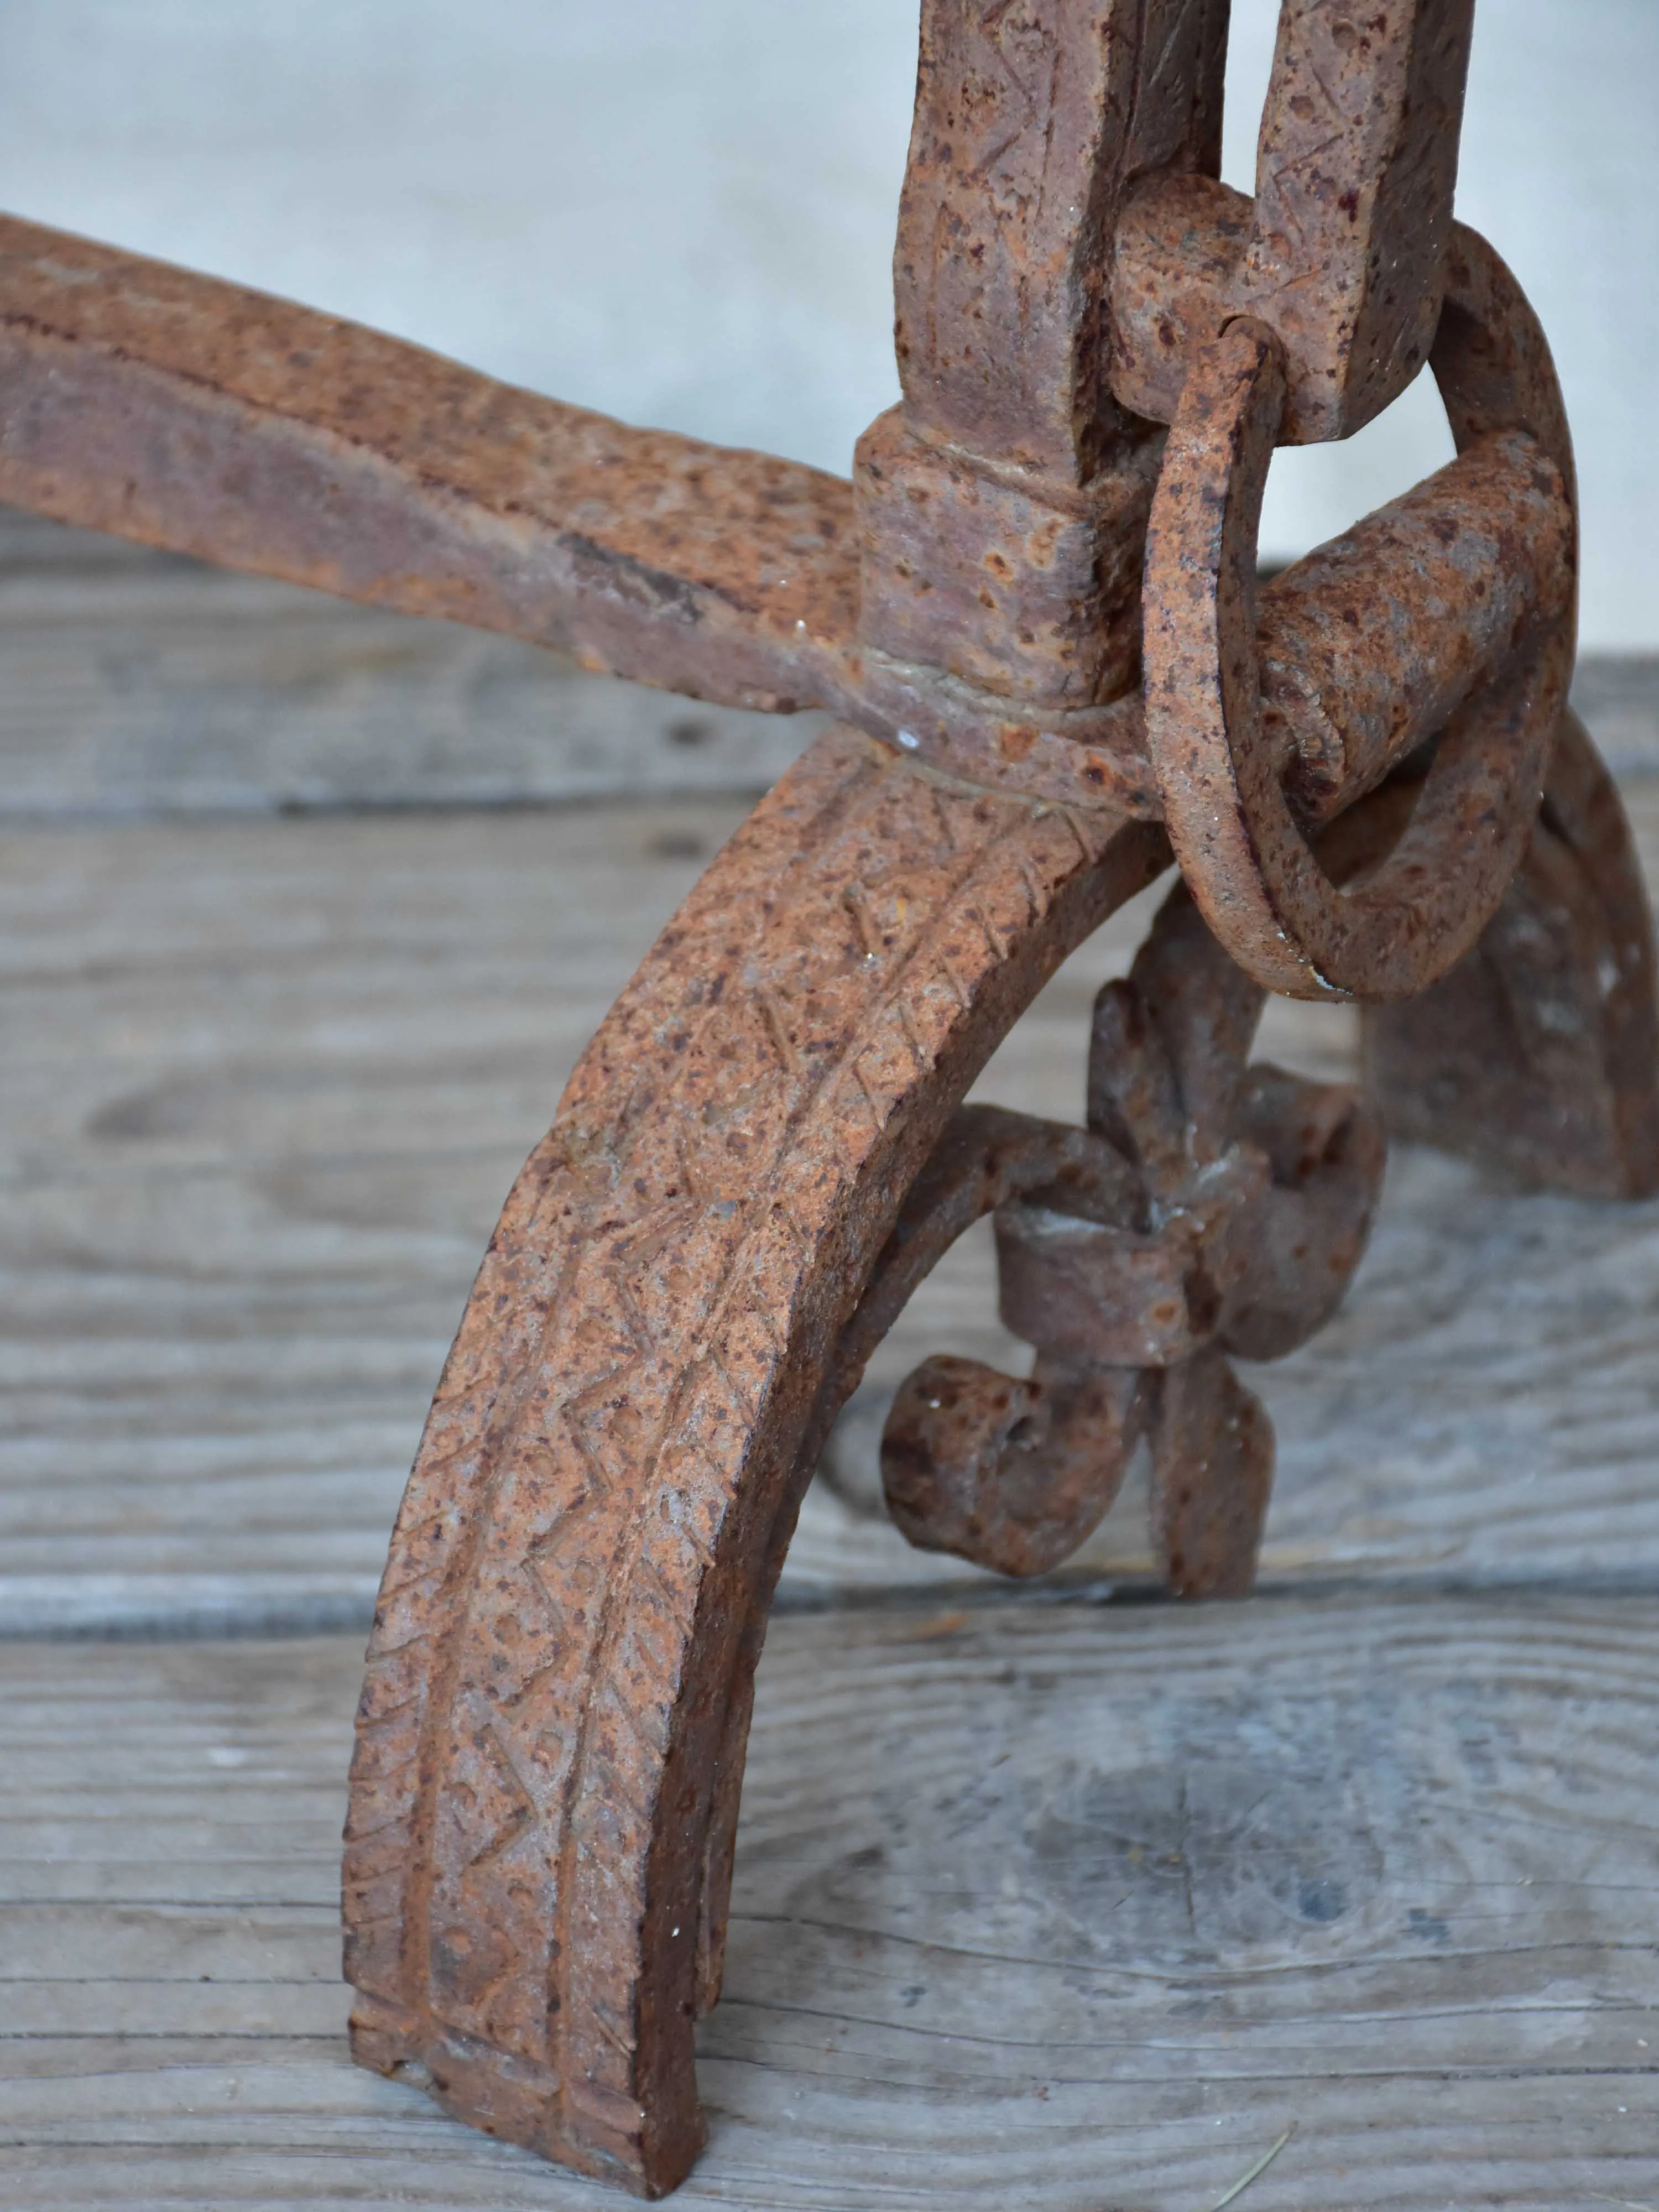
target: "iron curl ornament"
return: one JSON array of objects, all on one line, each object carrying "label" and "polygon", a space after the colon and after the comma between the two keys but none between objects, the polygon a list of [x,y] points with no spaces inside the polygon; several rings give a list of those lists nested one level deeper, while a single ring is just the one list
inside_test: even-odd
[{"label": "iron curl ornament", "polygon": [[[1005,1315],[1037,1355],[1026,1379],[934,1359],[901,1389],[883,1446],[892,1513],[911,1539],[1018,1575],[1061,1563],[1098,1518],[1137,1437],[1152,1443],[1156,1547],[1175,1589],[1248,1589],[1272,1472],[1272,1434],[1231,1358],[1273,1356],[1321,1324],[1358,1261],[1382,1168],[1382,1129],[1479,1152],[1535,1180],[1613,1198],[1659,1186],[1654,945],[1638,870],[1613,787],[1569,710],[1577,528],[1571,448],[1547,345],[1511,275],[1451,214],[1473,0],[1284,0],[1252,198],[1218,181],[1226,0],[922,0],[916,111],[894,257],[901,403],[859,441],[851,480],[565,407],[340,320],[10,218],[0,222],[0,497],[48,515],[365,600],[503,631],[700,699],[839,717],[752,813],[667,927],[587,1049],[503,1211],[445,1365],[391,1545],[359,1711],[343,1887],[355,2056],[421,2083],[468,2122],[647,2196],[673,2189],[702,2144],[693,2027],[717,1997],[754,1666],[799,1502],[836,1413],[910,1290],[969,1220],[995,1214]],[[1258,588],[1253,539],[1273,447],[1350,435],[1429,365],[1459,452],[1431,481]],[[1182,874],[1133,970],[1096,1008],[1087,1127],[1073,1130],[962,1103],[992,1050],[1069,952],[1175,861]],[[1264,988],[1364,1002],[1365,1088],[1311,1085],[1247,1060]]]}]

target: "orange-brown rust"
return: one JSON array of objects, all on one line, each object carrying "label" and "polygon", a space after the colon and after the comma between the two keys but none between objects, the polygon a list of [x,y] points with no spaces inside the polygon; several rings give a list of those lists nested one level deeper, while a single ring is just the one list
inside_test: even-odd
[{"label": "orange-brown rust", "polygon": [[1414,378],[1427,359],[1442,307],[1474,0],[1376,0],[1361,13],[1311,0],[1287,0],[1280,12],[1273,66],[1260,133],[1255,203],[1203,174],[1165,173],[1143,183],[1118,227],[1113,294],[1112,386],[1121,405],[1158,422],[1173,421],[1188,359],[1235,315],[1248,315],[1272,327],[1285,351],[1287,374],[1279,443],[1307,443],[1347,436],[1374,417]]},{"label": "orange-brown rust", "polygon": [[[1267,470],[1285,406],[1285,351],[1267,326],[1239,316],[1194,356],[1177,413],[1149,532],[1146,691],[1148,738],[1178,859],[1209,921],[1232,954],[1267,987],[1295,996],[1406,999],[1445,975],[1491,921],[1530,835],[1571,674],[1576,618],[1577,534],[1571,453],[1547,352],[1520,289],[1480,238],[1460,229],[1450,258],[1447,336],[1431,356],[1461,453],[1453,467],[1305,563],[1268,698],[1258,634],[1255,539]],[[1349,804],[1428,737],[1437,741],[1419,804],[1395,851],[1362,884],[1345,891],[1330,881],[1306,835],[1305,821]],[[1362,625],[1358,576],[1389,567],[1383,548],[1407,557],[1414,590]],[[1317,706],[1340,699],[1346,738],[1322,736]],[[1460,550],[1486,549],[1481,574],[1458,577]],[[1449,606],[1435,591],[1452,579]]]},{"label": "orange-brown rust", "polygon": [[858,604],[850,496],[844,481],[797,465],[628,426],[498,383],[416,347],[280,301],[11,219],[0,218],[0,495],[41,513],[420,614],[438,615],[569,649],[596,665],[719,700],[776,709],[823,696],[823,669],[852,642]]},{"label": "orange-brown rust", "polygon": [[897,1310],[887,1279],[902,1267],[904,1292],[978,1211],[995,1210],[1002,1322],[1037,1352],[1029,1381],[961,1358],[929,1358],[902,1385],[883,1435],[882,1465],[889,1510],[910,1540],[1014,1576],[1045,1572],[1078,1549],[1113,1501],[1138,1442],[1150,1440],[1155,1472],[1152,1536],[1172,1587],[1189,1596],[1241,1592],[1250,1586],[1271,1480],[1273,1437],[1264,1412],[1227,1366],[1228,1352],[1262,1360],[1288,1354],[1329,1318],[1359,1262],[1381,1186],[1385,1147],[1377,1116],[1352,1087],[1314,1085],[1244,1060],[1265,994],[1225,957],[1181,886],[1167,900],[1127,982],[1108,984],[1097,999],[1089,1067],[1089,1129],[1070,1133],[984,1109],[966,1109],[946,1131],[872,1286],[884,1328]]},{"label": "orange-brown rust", "polygon": [[[1035,1347],[1029,1378],[935,1358],[900,1391],[883,1454],[892,1513],[912,1540],[1021,1576],[1063,1562],[1104,1511],[1138,1437],[1151,1445],[1152,1546],[1171,1590],[1195,1596],[1249,1589],[1272,1475],[1272,1430],[1231,1362],[1279,1357],[1328,1319],[1358,1261],[1382,1168],[1381,1120],[1364,1097],[1248,1060],[1264,988],[1419,997],[1367,1011],[1367,1077],[1396,1129],[1607,1196],[1659,1188],[1659,1036],[1651,930],[1626,827],[1593,748],[1561,705],[1572,656],[1576,555],[1571,451],[1547,344],[1503,263],[1449,219],[1470,0],[1285,1],[1253,202],[1217,181],[1226,0],[923,0],[918,100],[895,264],[902,404],[860,441],[855,481],[566,408],[323,315],[15,221],[0,221],[0,495],[48,514],[360,598],[566,647],[589,664],[719,701],[839,714],[704,875],[597,1034],[506,1206],[445,1367],[392,1542],[359,1709],[343,1887],[354,2053],[479,2126],[649,2197],[676,2186],[702,2142],[692,2023],[717,1998],[754,1671],[796,1511],[836,1413],[912,1290],[971,1221],[995,1216],[1003,1317]],[[1459,449],[1453,465],[1256,592],[1255,509],[1275,443],[1346,434],[1401,391],[1429,351]],[[1082,1128],[961,1103],[991,1050],[1073,946],[1176,857],[1183,871],[1127,977],[1097,1001]]]},{"label": "orange-brown rust", "polygon": [[1491,924],[1474,949],[1436,986],[1406,1003],[1364,1010],[1364,1077],[1395,1136],[1498,1162],[1526,1183],[1601,1199],[1638,1200],[1659,1192],[1659,1023],[1653,929],[1634,848],[1617,792],[1582,725],[1571,713],[1564,717],[1532,842]]},{"label": "orange-brown rust", "polygon": [[453,2109],[572,2165],[654,2192],[678,2180],[700,2138],[690,2041],[696,2004],[718,1979],[720,1911],[753,1665],[775,1577],[836,1396],[857,1374],[835,1351],[921,1167],[980,1063],[1070,947],[1167,861],[1156,829],[945,789],[872,741],[842,730],[818,741],[713,866],[590,1047],[497,1231],[440,1389],[396,1534],[370,1656],[345,1871],[356,2049],[370,2063],[419,2068]]},{"label": "orange-brown rust", "polygon": [[860,539],[864,644],[901,661],[937,663],[951,676],[1037,710],[1091,707],[1122,696],[1134,684],[1139,661],[1139,557],[1162,442],[1148,435],[1133,441],[1082,491],[1030,477],[919,436],[895,409],[866,431],[855,454],[854,486]]}]

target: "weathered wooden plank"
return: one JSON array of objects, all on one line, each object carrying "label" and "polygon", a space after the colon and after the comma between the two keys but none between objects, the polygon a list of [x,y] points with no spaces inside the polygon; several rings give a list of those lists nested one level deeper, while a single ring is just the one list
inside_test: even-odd
[{"label": "weathered wooden plank", "polygon": [[[1652,1598],[1393,1594],[1206,1608],[1072,1603],[901,1607],[778,1620],[763,1663],[744,1803],[726,1997],[702,2032],[701,2065],[714,2140],[683,2201],[831,2212],[928,2205],[1200,2212],[1294,2122],[1258,2203],[1309,2209],[1651,2202],[1659,2181],[1659,1839],[1647,1771],[1659,1670],[1659,1606]],[[445,2121],[414,2091],[353,2071],[345,2059],[334,1887],[356,1644],[333,1639],[273,1645],[24,1646],[0,1650],[0,2197],[28,2205],[602,2205],[614,2200]]]},{"label": "weathered wooden plank", "polygon": [[[728,793],[770,780],[805,726],[723,714],[598,680],[510,644],[368,611],[0,514],[0,807],[55,826],[5,838],[0,861],[0,1629],[324,1626],[363,1618],[429,1385],[501,1192],[546,1121],[567,1068],[659,922],[739,814],[732,798],[487,817],[88,824],[86,816],[532,798],[705,781]],[[1266,1561],[1270,1577],[1366,1567],[1403,1575],[1650,1574],[1659,1539],[1650,1215],[1504,1197],[1464,1170],[1402,1157],[1367,1273],[1337,1328],[1262,1383],[1280,1429],[1282,1472]],[[886,1389],[932,1348],[1021,1357],[993,1325],[988,1240],[981,1235],[953,1256],[883,1352],[810,1503],[789,1571],[794,1587],[953,1578],[957,1568],[906,1551],[876,1510],[873,1449]],[[1085,950],[1012,1039],[981,1089],[1037,1112],[1075,1112],[1088,996],[1135,940],[1138,912]],[[1627,769],[1659,761],[1659,663],[1590,666],[1583,702]],[[1352,1042],[1340,1015],[1275,1007],[1264,1049],[1336,1073]],[[1146,1566],[1132,1494],[1085,1564],[1119,1576]],[[1659,785],[1632,784],[1650,847],[1659,842]]]},{"label": "weathered wooden plank", "polygon": [[1591,731],[1615,776],[1631,778],[1659,772],[1659,655],[1650,652],[1625,655],[1590,654],[1581,657],[1574,679],[1572,702]]},{"label": "weathered wooden plank", "polygon": [[[721,790],[756,793],[775,780],[823,723],[823,716],[769,717],[700,704],[584,672],[567,658],[453,626],[352,605],[270,580],[236,575],[0,507],[0,817],[277,811],[374,805],[489,805]],[[1659,768],[1659,656],[1592,656],[1582,665],[1574,697],[1618,773]]]},{"label": "weathered wooden plank", "polygon": [[[649,939],[742,810],[732,798],[571,811],[57,826],[0,838],[0,1616],[9,1631],[340,1626],[364,1620],[432,1381],[502,1194],[547,1121],[565,1073]],[[1342,1316],[1304,1352],[1259,1378],[1280,1434],[1281,1470],[1264,1563],[1270,1579],[1356,1571],[1465,1580],[1563,1572],[1651,1580],[1659,1555],[1659,1211],[1507,1194],[1463,1166],[1402,1152],[1372,1251]],[[957,1577],[955,1563],[909,1552],[878,1512],[873,1460],[884,1391],[932,1349],[1019,1357],[995,1328],[988,1241],[961,1247],[884,1348],[809,1504],[789,1566],[793,1589]],[[1120,917],[1059,976],[988,1073],[981,1092],[1034,1111],[1078,1113],[1089,1000],[1102,975],[1123,966],[1146,920],[1146,903]],[[1336,1073],[1352,1043],[1341,1011],[1273,1006],[1262,1049]],[[1133,1495],[1092,1543],[1084,1571],[1121,1577],[1147,1564]],[[1659,856],[1659,778],[1629,787],[1650,857]]]},{"label": "weathered wooden plank", "polygon": [[776,717],[713,707],[582,672],[570,659],[448,624],[349,605],[297,587],[237,575],[0,508],[0,816],[84,816],[378,805],[491,805],[716,790],[759,792],[775,780],[826,719],[817,714]]}]

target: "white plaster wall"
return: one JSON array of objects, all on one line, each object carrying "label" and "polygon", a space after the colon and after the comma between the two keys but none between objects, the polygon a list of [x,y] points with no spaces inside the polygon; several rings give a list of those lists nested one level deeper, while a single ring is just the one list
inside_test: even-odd
[{"label": "white plaster wall", "polygon": [[[350,313],[532,386],[631,418],[775,449],[843,470],[857,430],[893,397],[888,266],[915,67],[915,0],[0,0],[0,205]],[[1659,0],[1480,0],[1459,204],[1515,264],[1551,330],[1577,437],[1584,504],[1587,644],[1659,647],[1654,362],[1659,356]],[[1426,382],[1351,445],[1280,455],[1270,490],[1264,550],[1281,556],[1317,541],[1444,458],[1445,428]],[[1248,190],[1274,11],[1270,0],[1236,0],[1227,176]]]}]

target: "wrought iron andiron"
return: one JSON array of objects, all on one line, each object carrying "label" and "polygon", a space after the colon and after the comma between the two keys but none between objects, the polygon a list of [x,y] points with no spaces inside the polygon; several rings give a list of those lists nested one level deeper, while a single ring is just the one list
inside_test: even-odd
[{"label": "wrought iron andiron", "polygon": [[[924,0],[917,108],[895,257],[902,403],[860,441],[853,481],[563,408],[353,325],[16,221],[0,222],[0,497],[57,517],[368,600],[506,631],[702,699],[839,714],[714,862],[599,1030],[506,1206],[445,1368],[392,1544],[361,1705],[344,1879],[356,2055],[420,2080],[463,2118],[650,2195],[681,2180],[702,2144],[692,2024],[716,1998],[752,1680],[776,1574],[829,1423],[915,1285],[974,1218],[995,1212],[1005,1318],[1036,1351],[1028,1381],[934,1358],[900,1390],[882,1447],[890,1508],[911,1540],[1021,1575],[1061,1561],[1100,1520],[1138,1439],[1151,1440],[1155,1541],[1172,1586],[1192,1595],[1249,1588],[1271,1474],[1272,1432],[1228,1359],[1284,1352],[1329,1314],[1364,1244],[1389,1127],[1577,1191],[1632,1195],[1659,1182],[1652,939],[1617,797],[1565,699],[1575,635],[1572,455],[1547,344],[1509,270],[1450,211],[1473,0],[1284,0],[1253,201],[1217,181],[1226,0]],[[1273,447],[1348,435],[1382,410],[1429,363],[1458,447],[1439,473],[1258,590],[1254,539]],[[1060,960],[1174,858],[1182,874],[1130,975],[1096,1006],[1085,1129],[960,1104],[977,1069]],[[1247,1063],[1264,991],[1364,1000],[1368,1096]]]}]

